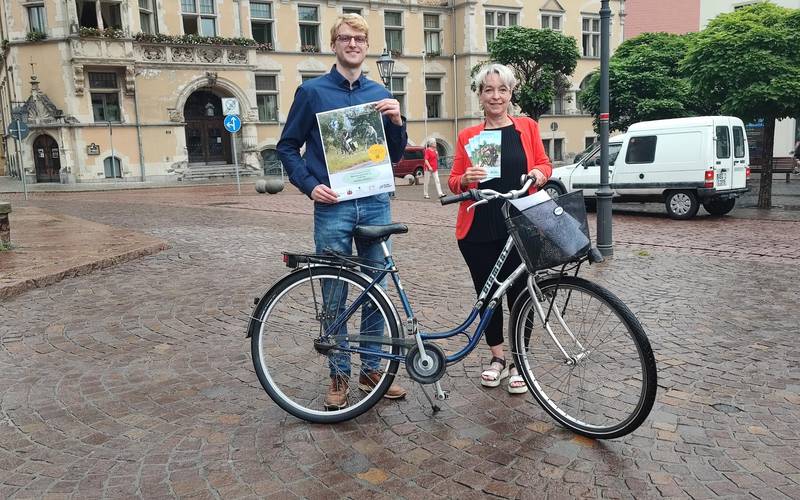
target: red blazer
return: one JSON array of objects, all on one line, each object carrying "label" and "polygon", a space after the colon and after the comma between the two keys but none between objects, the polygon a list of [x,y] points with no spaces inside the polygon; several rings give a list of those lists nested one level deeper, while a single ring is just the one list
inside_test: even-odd
[{"label": "red blazer", "polygon": [[[527,117],[510,117],[520,137],[527,160],[527,171],[538,170],[544,174],[547,179],[552,175],[552,167],[549,159],[544,149],[537,122]],[[459,133],[457,143],[454,162],[448,182],[449,188],[453,193],[458,194],[468,189],[478,187],[478,183],[469,184],[466,189],[462,188],[461,179],[467,168],[472,165],[464,147],[471,138],[484,130],[485,124],[481,123],[463,130]],[[474,211],[467,211],[467,207],[471,205],[474,201],[465,201],[460,204],[456,224],[456,239],[464,239],[470,228],[474,217]],[[534,186],[530,190],[531,195],[538,189]]]}]

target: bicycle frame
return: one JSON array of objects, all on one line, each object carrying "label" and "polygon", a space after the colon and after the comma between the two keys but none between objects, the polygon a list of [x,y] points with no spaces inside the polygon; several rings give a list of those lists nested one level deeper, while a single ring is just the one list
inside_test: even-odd
[{"label": "bicycle frame", "polygon": [[[424,341],[450,338],[460,334],[467,336],[468,342],[461,350],[446,357],[446,363],[452,364],[460,361],[473,351],[479,342],[496,308],[500,303],[502,298],[513,283],[527,272],[524,264],[520,264],[503,282],[495,281],[513,248],[513,239],[509,236],[495,264],[466,320],[454,329],[443,332],[418,332],[417,321],[405,290],[400,279],[394,260],[385,241],[380,243],[384,256],[384,268],[377,269],[369,284],[340,316],[328,327],[327,331],[335,331],[361,306],[369,292],[381,282],[389,273],[398,292],[406,318],[407,332],[415,339],[407,341],[406,345],[420,344]],[[368,351],[360,347],[340,347],[343,352],[372,354],[384,359],[404,361],[405,356],[382,352]],[[498,287],[489,299],[488,304],[472,336],[466,331],[480,314],[480,310],[489,295],[491,289],[496,283]],[[369,341],[376,344],[393,345],[392,340],[369,336]],[[348,340],[352,342],[363,340],[360,335],[348,335]]]}]

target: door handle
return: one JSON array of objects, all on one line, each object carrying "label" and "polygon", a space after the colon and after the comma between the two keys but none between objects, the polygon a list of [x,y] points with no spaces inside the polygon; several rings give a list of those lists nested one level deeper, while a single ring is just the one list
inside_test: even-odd
[{"label": "door handle", "polygon": [[640,173],[639,176],[640,179],[643,179],[644,178],[644,174],[642,173]]}]

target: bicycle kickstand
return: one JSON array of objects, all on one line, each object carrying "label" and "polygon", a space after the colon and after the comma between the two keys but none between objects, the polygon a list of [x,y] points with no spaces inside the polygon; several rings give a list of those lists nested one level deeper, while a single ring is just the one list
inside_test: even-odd
[{"label": "bicycle kickstand", "polygon": [[[431,406],[434,413],[436,413],[441,410],[441,407],[434,403],[432,399],[428,393],[424,385],[420,383],[420,387],[423,393]],[[448,394],[442,390],[440,383],[438,381],[434,383],[436,394],[436,400],[444,400],[448,398]]]}]

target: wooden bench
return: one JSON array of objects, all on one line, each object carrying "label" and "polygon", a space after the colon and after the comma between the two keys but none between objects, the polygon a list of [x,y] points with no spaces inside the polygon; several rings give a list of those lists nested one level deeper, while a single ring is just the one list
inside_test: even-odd
[{"label": "wooden bench", "polygon": [[[786,174],[785,182],[789,184],[794,167],[794,159],[791,157],[773,157],[773,167],[772,174]],[[761,165],[758,163],[751,163],[751,172],[756,173],[761,173]]]}]

